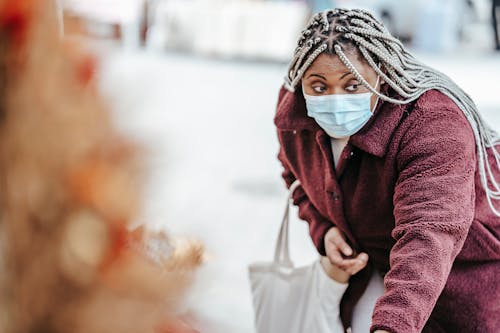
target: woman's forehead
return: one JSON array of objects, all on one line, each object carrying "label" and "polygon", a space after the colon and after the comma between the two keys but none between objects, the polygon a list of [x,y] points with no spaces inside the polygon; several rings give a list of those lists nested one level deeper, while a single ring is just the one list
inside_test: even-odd
[{"label": "woman's forehead", "polygon": [[[327,76],[330,75],[343,74],[350,71],[340,59],[337,55],[323,53],[317,57],[305,72],[305,77],[312,74],[319,74]],[[357,56],[352,56],[348,58],[351,62],[362,75],[367,74],[370,70],[373,71],[370,66],[365,62],[360,62]]]}]

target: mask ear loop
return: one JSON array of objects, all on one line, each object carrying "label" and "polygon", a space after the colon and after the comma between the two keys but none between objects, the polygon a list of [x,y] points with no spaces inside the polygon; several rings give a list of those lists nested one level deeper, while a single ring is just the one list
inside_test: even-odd
[{"label": "mask ear loop", "polygon": [[[373,107],[371,111],[373,114],[378,104],[380,98],[377,94],[377,97]],[[376,84],[374,87],[376,89],[379,84],[380,78],[380,76],[378,76]]]},{"label": "mask ear loop", "polygon": [[[377,97],[373,107],[371,111],[372,113],[373,114],[378,104],[380,98],[378,94]],[[376,85],[375,83],[374,89],[377,89],[378,84],[379,86],[380,80],[380,75],[378,75],[377,78]],[[381,63],[380,62],[378,66],[380,70],[381,67]]]}]

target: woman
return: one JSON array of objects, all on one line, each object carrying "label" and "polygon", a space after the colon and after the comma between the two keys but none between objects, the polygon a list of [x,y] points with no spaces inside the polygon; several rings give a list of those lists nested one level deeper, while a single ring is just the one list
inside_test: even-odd
[{"label": "woman", "polygon": [[299,206],[299,216],[309,223],[311,237],[320,254],[327,257],[332,264],[354,274],[363,264],[363,258],[368,258],[368,266],[352,277],[341,304],[341,316],[345,328],[350,327],[354,306],[365,290],[372,274],[384,276],[384,288],[374,307],[370,332],[500,332],[500,288],[497,280],[500,275],[500,214],[497,201],[500,197],[500,155],[496,149],[500,137],[483,122],[471,98],[445,75],[418,62],[370,13],[359,10],[334,9],[315,15],[300,38],[283,87],[280,92],[275,122],[281,146],[279,158],[284,167],[283,177],[289,186],[296,178],[303,184],[294,192],[294,203]]}]

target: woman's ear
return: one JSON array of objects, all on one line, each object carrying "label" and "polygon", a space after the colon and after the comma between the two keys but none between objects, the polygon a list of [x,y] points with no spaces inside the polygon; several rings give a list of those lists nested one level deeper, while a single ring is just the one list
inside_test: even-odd
[{"label": "woman's ear", "polygon": [[[378,66],[381,71],[386,75],[387,75],[387,71],[385,67],[383,65],[382,67],[382,62],[379,62]],[[381,78],[380,81],[380,86],[381,86],[386,83],[384,79]]]},{"label": "woman's ear", "polygon": [[[388,74],[386,68],[382,66],[381,69],[382,72],[386,75]],[[381,79],[381,85],[385,84],[386,83],[384,79]]]}]

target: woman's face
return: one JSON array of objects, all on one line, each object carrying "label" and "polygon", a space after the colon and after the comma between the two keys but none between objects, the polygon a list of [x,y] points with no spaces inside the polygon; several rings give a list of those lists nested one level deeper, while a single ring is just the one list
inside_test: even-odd
[{"label": "woman's face", "polygon": [[[316,96],[336,94],[356,94],[370,92],[354,76],[337,56],[322,53],[318,56],[305,73],[302,80],[302,88],[304,94]],[[349,59],[361,75],[370,85],[380,91],[380,84],[376,87],[378,75],[365,61],[361,61],[356,58],[359,58],[354,56]],[[373,110],[377,99],[377,95],[372,95],[371,100],[371,109]]]}]

